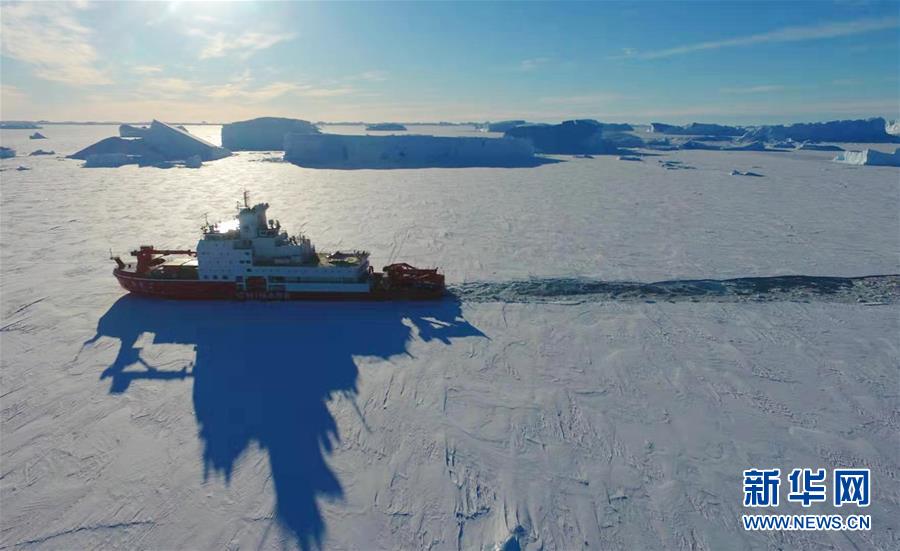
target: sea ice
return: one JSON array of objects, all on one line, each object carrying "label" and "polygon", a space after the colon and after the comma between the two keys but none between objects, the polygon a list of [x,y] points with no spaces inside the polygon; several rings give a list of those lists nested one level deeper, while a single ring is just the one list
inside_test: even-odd
[{"label": "sea ice", "polygon": [[[299,549],[319,546],[326,549],[768,549],[895,549],[900,511],[900,459],[897,453],[898,280],[894,276],[853,299],[866,274],[900,274],[900,182],[895,168],[838,166],[827,152],[694,151],[660,152],[640,163],[599,156],[520,169],[310,170],[287,163],[255,162],[271,155],[241,154],[192,170],[80,170],[77,162],[30,156],[31,171],[13,171],[21,159],[2,161],[0,216],[0,348],[3,414],[0,418],[0,549]],[[397,260],[442,268],[453,291],[464,298],[430,303],[291,303],[154,301],[126,295],[113,279],[107,250],[126,251],[142,243],[178,248],[194,247],[204,220],[228,220],[243,190],[272,204],[285,228],[302,229],[324,249],[364,246],[379,266]],[[741,526],[741,470],[756,465],[776,467],[845,465],[871,467],[873,499],[871,532],[747,532]],[[117,131],[116,125],[53,127],[53,148],[73,152]],[[849,514],[826,503],[806,509],[782,502],[779,514]],[[3,130],[2,145],[29,152],[27,132]],[[824,292],[795,294],[786,281],[810,281]],[[417,131],[475,135],[474,128],[417,127]],[[765,174],[766,178],[729,177],[732,168]],[[696,170],[653,170],[664,165]]]}]

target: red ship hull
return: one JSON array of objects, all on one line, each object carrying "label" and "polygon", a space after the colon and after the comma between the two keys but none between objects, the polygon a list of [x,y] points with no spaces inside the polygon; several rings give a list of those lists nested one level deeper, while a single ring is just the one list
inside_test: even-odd
[{"label": "red ship hull", "polygon": [[426,289],[420,288],[406,288],[390,289],[374,288],[367,293],[353,292],[296,292],[265,290],[240,290],[235,283],[223,281],[204,281],[185,279],[165,279],[146,277],[125,270],[115,269],[113,274],[124,289],[135,294],[159,298],[186,300],[259,300],[274,301],[297,300],[332,301],[376,301],[399,300],[432,300],[442,298],[445,293],[443,288]]}]

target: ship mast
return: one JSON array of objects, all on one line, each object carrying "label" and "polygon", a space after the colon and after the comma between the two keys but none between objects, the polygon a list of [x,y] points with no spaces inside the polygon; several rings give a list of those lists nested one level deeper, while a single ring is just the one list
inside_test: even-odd
[{"label": "ship mast", "polygon": [[249,192],[245,189],[243,193],[243,197],[244,205],[245,208],[250,208],[249,205]]}]

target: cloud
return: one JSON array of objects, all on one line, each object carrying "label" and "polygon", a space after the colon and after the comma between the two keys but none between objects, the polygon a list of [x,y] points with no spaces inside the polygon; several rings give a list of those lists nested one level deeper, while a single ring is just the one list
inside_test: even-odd
[{"label": "cloud", "polygon": [[365,72],[347,77],[343,80],[353,81],[354,80],[374,82],[381,82],[387,80],[388,74],[386,71],[380,70],[371,70]]},{"label": "cloud", "polygon": [[245,82],[239,82],[218,86],[211,86],[206,88],[205,92],[209,97],[217,99],[238,99],[245,102],[252,103],[259,103],[274,99],[283,95],[291,93],[297,90],[298,85],[286,82],[274,82],[260,87],[252,88],[247,86]]},{"label": "cloud", "polygon": [[518,68],[521,71],[527,72],[536,70],[545,66],[549,64],[552,60],[552,58],[546,57],[537,57],[533,58],[527,59],[521,61]]},{"label": "cloud", "polygon": [[760,94],[786,90],[784,85],[757,85],[755,86],[721,88],[720,91],[724,93],[733,94]]},{"label": "cloud", "polygon": [[716,41],[709,41],[646,52],[632,52],[632,54],[618,57],[629,57],[641,59],[655,59],[664,58],[710,50],[733,47],[748,46],[757,44],[794,42],[841,37],[900,27],[900,18],[892,17],[888,18],[867,18],[849,21],[824,23],[808,26],[799,26],[787,27],[763,33]]},{"label": "cloud", "polygon": [[223,57],[234,54],[241,59],[246,59],[257,52],[271,47],[281,42],[292,40],[296,35],[292,33],[266,33],[251,31],[244,32],[236,35],[231,35],[221,32],[210,33],[204,30],[195,28],[187,30],[189,35],[200,37],[206,42],[199,55],[200,59],[207,59]]},{"label": "cloud", "polygon": [[12,85],[2,84],[0,87],[0,97],[3,101],[18,100],[25,99],[27,96],[22,90]]},{"label": "cloud", "polygon": [[0,39],[2,55],[25,63],[33,67],[33,74],[42,79],[74,85],[87,85],[110,84],[111,80],[105,71],[96,66],[98,55],[91,42],[92,32],[78,22],[76,14],[79,8],[76,4],[50,3],[36,3],[3,4],[3,12],[0,21]]},{"label": "cloud", "polygon": [[287,95],[311,98],[330,98],[354,94],[357,90],[347,86],[322,86],[292,82],[278,81],[257,85],[248,69],[223,83],[215,84],[202,83],[198,81],[171,77],[155,77],[151,75],[143,81],[136,97],[147,100],[185,100],[203,98],[215,101],[235,100],[249,104],[263,103]]},{"label": "cloud", "polygon": [[156,97],[168,99],[172,99],[188,95],[195,92],[201,88],[196,82],[180,78],[170,77],[163,78],[155,77],[144,81],[141,87],[142,92],[149,92]]},{"label": "cloud", "polygon": [[138,65],[130,68],[131,72],[140,75],[151,75],[162,72],[163,70],[162,66],[148,65]]}]

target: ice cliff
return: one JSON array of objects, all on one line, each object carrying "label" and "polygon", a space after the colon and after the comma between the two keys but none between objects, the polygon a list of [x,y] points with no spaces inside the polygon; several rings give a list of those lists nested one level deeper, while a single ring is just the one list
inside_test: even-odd
[{"label": "ice cliff", "polygon": [[762,141],[769,142],[789,140],[797,141],[824,142],[886,143],[900,142],[900,137],[890,135],[886,130],[886,119],[878,118],[833,121],[818,123],[799,123],[788,126],[780,125],[758,127],[748,132],[742,136],[741,141]]},{"label": "ice cliff", "polygon": [[285,137],[285,160],[301,166],[321,168],[404,168],[437,167],[504,166],[534,166],[541,163],[541,159],[535,159],[533,147],[525,140],[509,139],[462,137],[442,137],[419,135],[366,136],[327,134],[292,134]]},{"label": "ice cliff", "polygon": [[870,149],[866,149],[862,151],[846,151],[837,155],[833,160],[836,162],[855,165],[880,166],[893,166],[900,167],[900,148],[898,148],[892,153],[886,153]]},{"label": "ice cliff", "polygon": [[285,135],[290,134],[318,134],[319,130],[308,121],[297,119],[273,117],[262,117],[253,119],[225,124],[222,128],[222,143],[224,147],[234,151],[260,151],[283,150],[285,146]]},{"label": "ice cliff", "polygon": [[685,126],[679,126],[656,122],[652,122],[650,128],[650,132],[678,135],[688,135],[725,137],[732,136],[739,136],[744,134],[744,129],[737,127],[706,123],[691,123]]},{"label": "ice cliff", "polygon": [[499,121],[487,124],[487,130],[491,132],[506,132],[514,127],[529,124],[523,120],[507,120],[505,121]]}]

